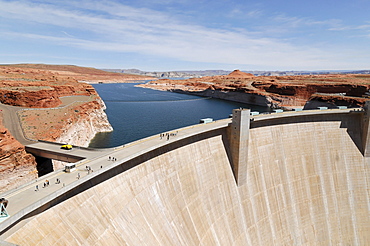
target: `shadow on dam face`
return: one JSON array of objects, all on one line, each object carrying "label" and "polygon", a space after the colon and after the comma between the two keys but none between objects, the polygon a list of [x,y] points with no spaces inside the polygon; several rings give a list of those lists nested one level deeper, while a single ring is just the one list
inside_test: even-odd
[{"label": "shadow on dam face", "polygon": [[341,114],[337,117],[294,119],[287,119],[263,124],[257,121],[252,123],[249,135],[246,185],[236,186],[225,143],[227,138],[226,128],[180,141],[142,155],[116,168],[109,173],[100,175],[69,194],[64,201],[30,218],[26,224],[7,237],[7,241],[24,245],[41,244],[56,245],[210,245],[366,245],[370,240],[370,196],[369,192],[370,172],[369,159],[363,157],[357,145],[361,121],[357,116]]},{"label": "shadow on dam face", "polygon": [[349,113],[337,114],[329,114],[324,116],[320,115],[321,116],[313,115],[308,115],[285,118],[283,120],[278,118],[272,118],[268,120],[259,121],[255,121],[251,122],[251,128],[267,127],[272,126],[291,124],[295,124],[315,122],[340,122],[340,128],[346,128],[348,134],[360,152],[363,153],[363,145],[361,137],[361,131],[362,127],[361,124],[362,118],[362,114],[358,112],[353,112],[349,117],[345,116]]}]

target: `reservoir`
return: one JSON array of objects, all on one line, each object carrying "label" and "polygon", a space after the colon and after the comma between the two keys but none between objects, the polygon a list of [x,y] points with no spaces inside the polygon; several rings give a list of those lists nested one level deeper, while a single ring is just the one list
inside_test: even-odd
[{"label": "reservoir", "polygon": [[244,108],[250,108],[254,111],[264,112],[269,111],[269,107],[264,107],[222,100],[169,92],[136,87],[137,83],[119,83],[117,84],[97,84],[93,85],[96,90],[107,106],[106,113],[114,131],[107,133],[98,133],[91,142],[89,147],[99,148],[114,147],[121,145],[153,135],[168,132],[175,129],[199,123],[200,119],[207,118],[212,118],[216,120],[227,118],[232,113],[232,109],[243,107]]}]

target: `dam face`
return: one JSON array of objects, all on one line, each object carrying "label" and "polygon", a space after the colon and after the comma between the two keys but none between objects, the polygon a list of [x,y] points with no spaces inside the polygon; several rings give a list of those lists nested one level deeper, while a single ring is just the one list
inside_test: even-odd
[{"label": "dam face", "polygon": [[370,204],[369,189],[370,171],[368,159],[363,157],[361,137],[362,115],[349,113],[324,116],[307,116],[251,122],[249,133],[245,183],[237,185],[233,171],[228,143],[229,131],[224,128],[189,138],[183,141],[141,156],[141,164],[116,175],[84,191],[29,219],[26,224],[7,237],[6,241],[23,245],[227,245],[364,245],[370,241]]}]

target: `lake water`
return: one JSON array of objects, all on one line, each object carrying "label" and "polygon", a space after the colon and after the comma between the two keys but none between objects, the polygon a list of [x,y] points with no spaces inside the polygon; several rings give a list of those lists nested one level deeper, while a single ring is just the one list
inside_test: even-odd
[{"label": "lake water", "polygon": [[124,83],[120,84],[99,84],[93,85],[96,90],[107,106],[106,113],[114,131],[109,133],[98,133],[90,143],[90,147],[98,148],[113,147],[121,145],[153,135],[171,131],[171,130],[199,123],[200,119],[207,118],[212,118],[215,120],[228,118],[233,109],[241,107],[246,108],[250,108],[254,111],[264,112],[270,110],[266,107],[262,107],[246,104],[234,102],[169,92],[136,87],[134,83]]}]

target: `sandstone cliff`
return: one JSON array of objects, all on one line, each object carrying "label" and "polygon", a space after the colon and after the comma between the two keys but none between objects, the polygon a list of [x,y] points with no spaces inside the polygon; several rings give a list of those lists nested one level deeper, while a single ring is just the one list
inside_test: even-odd
[{"label": "sandstone cliff", "polygon": [[[367,99],[367,95],[370,88],[370,76],[353,74],[345,75],[313,75],[291,76],[256,76],[236,70],[228,75],[224,75],[183,80],[161,80],[153,81],[138,86],[155,89],[172,91],[182,93],[218,98],[274,108],[286,108],[303,107],[312,100],[316,100],[318,105],[320,101],[330,100],[334,105],[345,106],[362,106]],[[317,94],[322,94],[321,100],[317,100]]]},{"label": "sandstone cliff", "polygon": [[37,172],[35,158],[30,154],[26,153],[25,147],[18,142],[0,122],[0,184],[0,192],[12,189],[22,184],[30,181],[37,178]]},{"label": "sandstone cliff", "polygon": [[68,143],[74,145],[86,147],[89,145],[91,139],[99,132],[107,132],[114,131],[108,120],[106,115],[104,111],[105,106],[102,107],[97,101],[93,101],[93,102],[83,105],[79,108],[83,114],[89,117],[80,117],[72,124],[67,125],[64,129],[64,131],[55,141],[63,143]]}]

